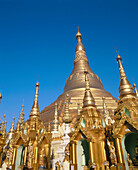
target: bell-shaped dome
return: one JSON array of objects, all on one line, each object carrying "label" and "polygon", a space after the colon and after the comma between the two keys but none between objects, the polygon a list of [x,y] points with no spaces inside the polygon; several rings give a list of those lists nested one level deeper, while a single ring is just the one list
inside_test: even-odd
[{"label": "bell-shaped dome", "polygon": [[85,49],[81,41],[82,37],[81,33],[78,30],[78,33],[76,35],[77,42],[76,51],[75,55],[74,66],[73,70],[71,74],[67,80],[64,88],[64,92],[74,89],[81,88],[85,88],[85,76],[84,72],[86,69],[89,73],[89,80],[90,88],[95,88],[104,89],[100,79],[91,69],[89,66],[88,60],[86,54]]},{"label": "bell-shaped dome", "polygon": [[[48,120],[53,121],[54,119],[54,108],[55,102],[59,105],[58,106],[58,111],[59,121],[63,123],[63,118],[65,111],[65,105],[64,103],[66,99],[67,93],[70,97],[70,102],[73,104],[69,104],[69,112],[72,117],[73,121],[72,122],[74,123],[78,113],[78,104],[80,108],[90,105],[90,107],[95,105],[102,114],[103,110],[103,102],[102,98],[105,97],[107,106],[110,111],[111,109],[111,114],[113,114],[113,110],[115,110],[117,106],[117,102],[116,100],[111,94],[104,90],[104,88],[99,77],[93,72],[89,66],[88,60],[86,54],[85,49],[81,41],[82,37],[81,33],[78,31],[77,35],[76,33],[77,44],[75,52],[74,68],[71,74],[66,81],[65,87],[64,88],[64,92],[58,97],[56,101],[51,104],[43,109],[40,115],[42,120],[43,120],[46,127],[48,124]],[[89,85],[89,89],[85,90],[86,89],[85,74],[86,70],[89,74],[88,73]]]}]

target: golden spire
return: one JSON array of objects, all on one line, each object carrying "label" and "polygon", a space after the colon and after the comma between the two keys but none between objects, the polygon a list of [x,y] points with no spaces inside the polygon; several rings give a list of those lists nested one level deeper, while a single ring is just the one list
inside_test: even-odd
[{"label": "golden spire", "polygon": [[35,117],[33,118],[40,117],[40,112],[38,102],[38,98],[39,84],[37,80],[36,86],[36,90],[34,103],[32,107],[31,112],[29,117]]},{"label": "golden spire", "polygon": [[20,124],[18,122],[17,127],[17,131],[15,132],[19,133],[20,129]]},{"label": "golden spire", "polygon": [[[19,124],[19,129],[23,129],[22,128],[24,121],[24,111],[23,107],[24,109],[24,104],[22,104],[22,109],[18,120],[17,129]],[[23,103],[24,103],[24,102],[23,101]]]},{"label": "golden spire", "polygon": [[0,102],[1,104],[2,96],[2,91],[1,89],[0,96]]},{"label": "golden spire", "polygon": [[90,82],[90,87],[93,88],[104,89],[99,77],[95,74],[94,73],[89,66],[88,60],[86,54],[85,49],[81,41],[82,37],[82,36],[78,29],[78,33],[76,35],[77,43],[75,55],[74,66],[73,70],[71,74],[67,80],[64,88],[64,92],[65,92],[76,89],[81,88],[85,88],[85,82],[81,80],[84,79],[84,72],[86,69],[89,73],[90,75],[89,84]]},{"label": "golden spire", "polygon": [[79,29],[78,27],[78,31],[76,35],[77,43],[77,45],[75,51],[78,52],[76,51],[81,51],[81,50],[85,52],[85,49],[81,41],[82,37],[81,32],[80,34]]},{"label": "golden spire", "polygon": [[14,127],[15,117],[13,117],[12,125],[9,132],[14,132]]},{"label": "golden spire", "polygon": [[5,121],[5,116],[7,115],[4,114],[2,123],[1,124],[1,131],[4,131]]},{"label": "golden spire", "polygon": [[57,101],[55,104],[55,116],[54,123],[54,127],[53,131],[57,131],[58,129],[58,125],[59,121],[58,123],[57,110]]},{"label": "golden spire", "polygon": [[69,112],[69,103],[70,103],[69,99],[69,95],[67,93],[66,98],[65,107],[65,111],[63,117],[63,122],[66,123],[71,123],[72,121],[72,116]]},{"label": "golden spire", "polygon": [[120,80],[119,91],[120,95],[119,98],[121,99],[125,97],[133,97],[135,95],[134,92],[133,88],[129,81],[128,81],[126,76],[125,73],[121,60],[123,59],[121,57],[118,53],[117,51],[117,59],[116,59],[119,65],[120,76],[121,82]]},{"label": "golden spire", "polygon": [[88,76],[88,71],[83,72],[85,73],[85,81],[86,85],[84,97],[83,102],[83,108],[90,107],[96,107],[95,104],[95,103],[94,99],[90,90]]},{"label": "golden spire", "polygon": [[13,119],[11,127],[8,133],[7,139],[6,142],[9,143],[12,139],[14,135],[14,127],[15,117],[13,117]]},{"label": "golden spire", "polygon": [[6,133],[7,121],[5,121],[3,132],[3,137],[5,138],[6,137]]},{"label": "golden spire", "polygon": [[4,124],[5,120],[6,114],[4,114],[2,124]]},{"label": "golden spire", "polygon": [[134,82],[133,85],[135,92],[136,97],[138,97],[138,93],[136,84]]}]

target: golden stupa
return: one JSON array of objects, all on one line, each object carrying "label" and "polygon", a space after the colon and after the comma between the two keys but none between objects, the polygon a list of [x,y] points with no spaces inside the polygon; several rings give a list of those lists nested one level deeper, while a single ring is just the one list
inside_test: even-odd
[{"label": "golden stupa", "polygon": [[85,70],[89,73],[88,77],[89,79],[89,83],[90,89],[94,98],[97,109],[101,112],[103,112],[103,97],[105,98],[105,102],[107,107],[110,112],[111,117],[112,116],[117,106],[117,99],[112,96],[109,92],[105,91],[105,90],[101,81],[99,77],[93,72],[89,66],[89,63],[86,54],[85,49],[81,41],[82,37],[82,36],[78,29],[78,33],[76,34],[77,44],[75,51],[75,55],[74,66],[73,70],[70,76],[67,78],[63,93],[57,98],[57,100],[50,105],[44,108],[40,114],[41,118],[44,122],[45,126],[47,126],[49,120],[52,121],[54,120],[54,116],[55,102],[57,102],[58,108],[58,113],[60,122],[62,122],[62,119],[64,111],[66,96],[69,95],[70,101],[69,108],[71,113],[74,120],[72,121],[74,122],[78,113],[78,111],[82,108],[85,89]]}]

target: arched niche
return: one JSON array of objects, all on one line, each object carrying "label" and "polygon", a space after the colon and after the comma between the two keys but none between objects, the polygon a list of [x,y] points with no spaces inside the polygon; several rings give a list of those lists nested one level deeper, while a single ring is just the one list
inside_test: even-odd
[{"label": "arched niche", "polygon": [[124,158],[126,169],[129,169],[128,165],[128,161],[127,159],[128,157],[127,155],[129,152],[131,160],[133,161],[133,159],[136,154],[135,148],[137,144],[138,134],[138,133],[130,132],[132,133],[126,133],[123,137],[121,141],[122,145],[123,152]]},{"label": "arched niche", "polygon": [[131,117],[130,111],[125,107],[123,112],[128,116]]},{"label": "arched niche", "polygon": [[18,167],[23,164],[24,156],[24,149],[25,149],[23,145],[24,144],[21,145],[18,147],[16,159],[15,170],[18,170]]},{"label": "arched niche", "polygon": [[84,118],[83,119],[82,117],[81,122],[82,127],[86,128],[86,122]]},{"label": "arched niche", "polygon": [[89,145],[89,144],[86,139],[80,139],[77,144],[77,169],[82,170],[84,169],[84,166],[88,166],[90,158]]}]

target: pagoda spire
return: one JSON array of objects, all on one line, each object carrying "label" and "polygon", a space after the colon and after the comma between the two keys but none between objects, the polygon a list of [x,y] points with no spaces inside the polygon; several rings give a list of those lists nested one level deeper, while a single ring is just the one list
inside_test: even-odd
[{"label": "pagoda spire", "polygon": [[13,117],[12,125],[10,129],[10,132],[14,132],[14,129],[15,117]]},{"label": "pagoda spire", "polygon": [[5,120],[6,114],[4,114],[2,124],[4,124]]},{"label": "pagoda spire", "polygon": [[119,55],[117,51],[117,59],[116,59],[118,63],[119,66],[120,76],[121,81],[120,79],[119,92],[120,96],[119,97],[120,99],[128,97],[134,97],[135,96],[133,88],[129,81],[127,79],[123,66],[121,60],[122,62],[122,59],[120,55]]},{"label": "pagoda spire", "polygon": [[[18,121],[17,128],[22,129],[22,128],[24,121],[24,104],[22,104],[22,108]],[[18,127],[18,125],[19,125],[19,126]]]},{"label": "pagoda spire", "polygon": [[58,131],[58,122],[59,124],[57,115],[58,114],[57,111],[57,101],[55,104],[55,116],[54,123],[54,127],[53,131]]},{"label": "pagoda spire", "polygon": [[76,51],[81,51],[81,50],[85,51],[85,49],[81,41],[82,37],[81,33],[79,32],[79,28],[78,26],[78,31],[76,35],[77,43],[77,45],[75,51],[78,52]]},{"label": "pagoda spire", "polygon": [[92,94],[90,90],[89,83],[88,75],[88,71],[83,72],[85,73],[85,82],[86,86],[85,91],[83,102],[83,108],[92,107],[96,107],[95,104],[95,102]]},{"label": "pagoda spire", "polygon": [[89,63],[86,54],[85,49],[82,43],[82,36],[78,28],[78,31],[76,35],[77,43],[75,51],[75,54],[74,67],[71,74],[67,80],[64,88],[64,92],[65,92],[76,89],[81,88],[85,88],[85,82],[81,80],[84,79],[85,76],[84,71],[86,70],[88,71],[90,76],[89,78],[90,88],[95,88],[104,89],[100,79],[91,69],[89,66]]},{"label": "pagoda spire", "polygon": [[67,94],[66,98],[65,107],[65,111],[63,117],[63,122],[68,124],[69,123],[73,122],[72,121],[72,116],[69,111],[69,103],[70,103],[69,99],[69,95]]},{"label": "pagoda spire", "polygon": [[13,117],[13,119],[11,127],[8,133],[8,134],[7,138],[6,143],[9,143],[12,139],[14,135],[14,127],[15,121],[15,117]]},{"label": "pagoda spire", "polygon": [[74,63],[78,62],[76,61],[84,60],[88,62],[88,58],[87,60],[85,49],[83,45],[81,40],[82,38],[82,36],[80,32],[79,33],[79,28],[78,26],[78,31],[76,35],[77,43],[75,51],[76,51]]},{"label": "pagoda spire", "polygon": [[0,104],[2,99],[3,98],[2,94],[2,90],[1,89],[0,96]]},{"label": "pagoda spire", "polygon": [[38,102],[38,96],[39,86],[39,82],[37,81],[36,85],[36,89],[34,102],[32,107],[31,112],[29,117],[34,117],[32,118],[40,117],[40,112]]},{"label": "pagoda spire", "polygon": [[135,92],[136,97],[138,97],[138,93],[136,84],[134,82],[133,85]]}]

